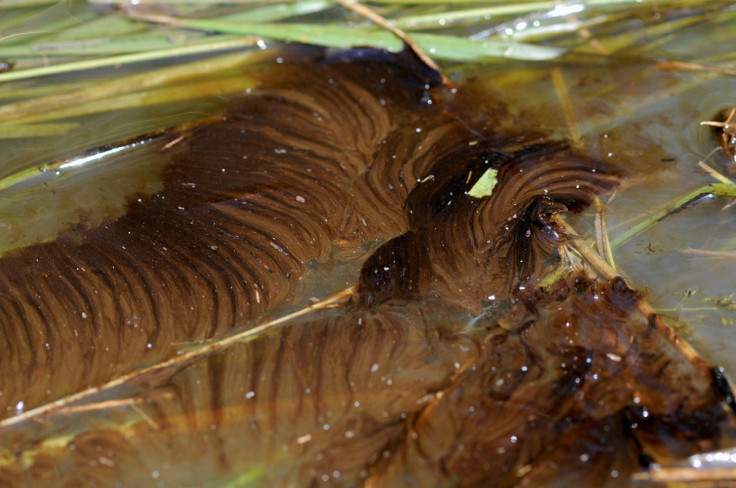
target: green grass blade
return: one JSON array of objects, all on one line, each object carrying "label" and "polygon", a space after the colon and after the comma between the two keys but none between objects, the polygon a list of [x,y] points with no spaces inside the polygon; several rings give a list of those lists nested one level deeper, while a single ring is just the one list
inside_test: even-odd
[{"label": "green grass blade", "polygon": [[0,101],[7,100],[19,100],[56,94],[82,88],[92,83],[89,81],[77,81],[71,82],[13,87],[4,86],[0,91]]},{"label": "green grass blade", "polygon": [[510,3],[506,2],[502,4],[492,6],[459,10],[452,10],[422,15],[415,15],[395,18],[395,24],[401,28],[412,29],[419,29],[431,27],[438,27],[459,22],[474,20],[482,20],[488,17],[496,17],[514,15],[520,15],[535,11],[548,9],[554,7],[554,2],[542,1],[543,2],[520,3]]},{"label": "green grass blade", "polygon": [[18,26],[27,22],[29,18],[36,16],[42,12],[44,8],[24,8],[8,11],[2,11],[2,15],[0,15],[0,36],[0,45],[7,41],[10,32],[17,28]]},{"label": "green grass blade", "polygon": [[12,30],[3,38],[2,45],[10,45],[25,44],[31,42],[42,42],[45,40],[54,40],[59,34],[96,18],[98,14],[88,11],[84,11],[74,12],[74,16],[68,12],[61,14],[57,11],[56,7],[52,7],[29,19]]},{"label": "green grass blade", "polygon": [[[214,21],[177,19],[177,24],[183,27],[225,33],[261,36],[280,41],[296,42],[342,48],[361,46],[372,46],[396,52],[403,49],[403,42],[391,33],[374,27],[358,26],[347,27],[332,25],[294,24],[249,24],[241,23],[237,24]],[[502,41],[478,41],[456,36],[418,33],[412,36],[413,40],[432,57],[450,60],[472,60],[488,58],[505,58],[527,60],[543,60],[556,58],[562,54],[562,50],[550,47]]]},{"label": "green grass blade", "polygon": [[[715,1],[679,0],[584,0],[579,2],[584,8],[599,7],[611,7],[631,5],[641,6],[641,7],[661,4],[680,5],[691,5],[695,3],[715,3]],[[507,0],[498,0],[483,3],[496,3],[519,9],[517,10],[510,9],[506,15],[515,15],[521,13],[529,12],[534,4],[534,10],[552,9],[559,5],[564,5],[564,3],[555,0],[541,1],[518,1],[514,2]],[[396,5],[408,4],[417,5],[439,5],[437,4],[447,5],[450,3],[446,0],[372,0],[373,3],[381,4]],[[478,4],[479,0],[453,0],[452,4]]]},{"label": "green grass blade", "polygon": [[34,123],[34,125],[20,127],[35,127],[39,125],[55,125],[53,124],[35,124],[46,121],[66,119],[100,113],[169,103],[203,97],[224,95],[242,92],[249,88],[255,88],[255,82],[246,76],[240,75],[232,78],[210,80],[179,85],[174,88],[166,87],[108,97],[98,100],[92,100],[86,103],[72,105],[49,111],[38,113],[24,118],[23,123]]},{"label": "green grass blade", "polygon": [[212,43],[212,39],[199,36],[199,39],[192,39],[181,33],[169,33],[164,32],[144,35],[110,39],[106,38],[100,38],[75,41],[34,44],[30,46],[11,46],[4,49],[0,48],[0,58],[15,58],[41,56],[108,56],[139,53]]},{"label": "green grass blade", "polygon": [[237,48],[250,47],[256,43],[250,39],[226,37],[217,37],[213,41],[200,45],[186,46],[114,56],[97,59],[77,61],[55,65],[0,73],[0,83],[12,81],[65,73],[71,73],[103,67],[136,63],[144,61],[161,60],[169,60],[173,57],[214,52]]},{"label": "green grass blade", "polygon": [[492,58],[500,58],[530,61],[541,61],[554,59],[564,54],[564,50],[558,48],[525,43],[489,40],[476,41],[462,37],[443,35],[414,33],[412,37],[430,56],[442,59],[456,61],[468,61]]},{"label": "green grass blade", "polygon": [[0,10],[4,10],[22,7],[29,7],[38,6],[58,4],[58,0],[3,0],[0,3]]},{"label": "green grass blade", "polygon": [[246,61],[255,61],[260,59],[260,51],[253,51],[223,56],[161,69],[140,74],[118,77],[112,80],[100,82],[78,90],[4,105],[0,107],[0,120],[6,122],[24,123],[48,120],[48,114],[58,110],[65,110],[108,97],[116,97],[126,94],[160,87],[165,84],[171,84],[206,73],[215,72]]},{"label": "green grass blade", "polygon": [[221,21],[234,23],[241,22],[253,23],[258,22],[272,22],[282,20],[288,18],[320,12],[327,9],[335,6],[335,2],[330,0],[313,0],[311,1],[302,1],[262,7],[212,19]]},{"label": "green grass blade", "polygon": [[689,203],[702,197],[708,195],[715,195],[728,197],[732,198],[736,197],[736,186],[731,183],[713,183],[697,189],[689,193],[649,216],[641,222],[620,235],[611,241],[611,248],[614,249],[622,245],[638,235],[654,226],[660,221]]},{"label": "green grass blade", "polygon": [[55,39],[57,41],[69,41],[89,39],[100,37],[113,39],[125,35],[144,32],[151,28],[144,23],[135,21],[114,15],[102,15],[90,19],[86,22],[77,25],[58,34]]}]

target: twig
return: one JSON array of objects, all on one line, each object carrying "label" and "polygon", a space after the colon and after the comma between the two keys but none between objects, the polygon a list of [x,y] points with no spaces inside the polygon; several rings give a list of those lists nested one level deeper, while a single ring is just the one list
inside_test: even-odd
[{"label": "twig", "polygon": [[596,208],[595,221],[594,219],[595,231],[595,239],[596,249],[600,254],[604,254],[603,234],[602,215],[602,206],[600,202],[600,199],[596,196],[594,200],[594,204]]},{"label": "twig", "polygon": [[37,176],[52,171],[57,171],[69,167],[77,167],[103,160],[114,155],[132,150],[140,146],[154,143],[167,136],[176,135],[176,138],[167,143],[157,151],[164,152],[187,137],[192,129],[221,118],[217,115],[181,124],[176,129],[176,134],[167,128],[145,133],[138,136],[90,149],[70,158],[59,159],[13,173],[0,179],[0,191],[1,191]]},{"label": "twig", "polygon": [[159,430],[160,428],[152,418],[142,409],[140,407],[137,403],[131,403],[131,409],[133,410],[146,421],[147,424],[152,427],[153,430]]},{"label": "twig", "polygon": [[700,125],[714,126],[715,127],[724,128],[730,124],[733,118],[736,113],[736,107],[731,109],[727,118],[724,122],[710,121],[704,121],[700,122]]},{"label": "twig", "polygon": [[678,251],[683,254],[697,255],[713,257],[719,257],[736,258],[736,251],[718,251],[704,250],[688,248]]},{"label": "twig", "polygon": [[251,60],[256,61],[262,58],[259,51],[250,51],[245,53],[229,54],[208,59],[206,62],[196,61],[158,69],[140,74],[134,74],[103,81],[71,91],[15,102],[0,106],[0,119],[4,122],[25,123],[46,120],[43,114],[56,110],[77,106],[107,98],[114,98],[118,96],[160,87],[166,83],[173,83],[192,78],[196,75],[230,67],[245,60]]},{"label": "twig", "polygon": [[614,192],[603,207],[601,211],[601,216],[602,224],[601,224],[603,236],[603,241],[605,249],[605,255],[608,262],[610,266],[614,269],[616,269],[611,244],[609,237],[607,226],[607,207],[616,195],[616,192]]},{"label": "twig", "polygon": [[736,182],[735,182],[713,168],[704,162],[699,160],[698,165],[708,172],[708,174],[722,183],[732,185],[736,187]]},{"label": "twig", "polygon": [[606,209],[608,203],[604,204],[601,203],[599,198],[595,197],[594,203],[596,208],[595,221],[596,243],[596,249],[598,253],[605,256],[611,268],[616,269],[608,235],[606,220]]},{"label": "twig", "polygon": [[573,145],[578,146],[581,144],[582,135],[576,119],[572,103],[565,79],[559,67],[556,66],[551,69],[551,75],[552,83],[562,111],[565,121],[570,133],[570,139]]},{"label": "twig", "polygon": [[[695,366],[706,370],[710,370],[709,364],[695,350],[687,341],[682,338],[672,329],[659,319],[657,314],[651,306],[642,298],[638,298],[637,303],[637,308],[647,319],[649,324],[655,328],[665,337]],[[572,238],[571,243],[572,247],[581,255],[604,277],[609,280],[619,279],[623,280],[623,278],[616,270],[609,266],[605,259],[591,249],[577,233],[561,216],[558,215],[554,218],[566,229],[566,233]]]},{"label": "twig", "polygon": [[656,483],[688,482],[711,483],[706,486],[721,486],[721,483],[736,480],[736,468],[708,468],[682,467],[665,467],[659,469],[632,474],[632,479],[638,481],[648,481]]},{"label": "twig", "polygon": [[314,311],[327,308],[336,302],[353,294],[355,287],[351,287],[337,293],[326,299],[287,315],[252,328],[231,336],[201,345],[192,350],[148,367],[116,378],[100,386],[87,389],[77,393],[27,411],[22,414],[7,418],[0,422],[0,430],[30,420],[36,420],[68,408],[73,403],[87,399],[97,394],[108,391],[125,384],[134,384],[138,381],[149,381],[158,374],[170,369],[181,369],[204,357],[221,351],[235,344],[251,340],[263,333]]},{"label": "twig", "polygon": [[736,70],[731,69],[705,65],[689,62],[674,60],[664,60],[659,62],[657,66],[661,70],[674,71],[685,70],[690,71],[709,72],[734,76],[736,76]]},{"label": "twig", "polygon": [[406,32],[392,24],[386,19],[369,8],[355,1],[347,0],[335,0],[340,4],[346,8],[368,19],[391,32],[401,39],[414,53],[424,64],[436,71],[441,75],[444,86],[452,86],[451,82],[447,79],[439,67],[411,38]]},{"label": "twig", "polygon": [[[610,51],[606,49],[600,41],[594,37],[590,30],[586,27],[582,27],[576,31],[581,38],[585,39],[596,52],[601,55],[606,56],[610,55]],[[566,17],[567,22],[578,25],[579,21],[576,15],[570,15]]]},{"label": "twig", "polygon": [[238,38],[204,44],[191,45],[152,51],[147,51],[95,59],[89,59],[54,65],[0,73],[0,83],[19,80],[80,71],[112,66],[119,66],[153,60],[170,60],[176,57],[196,54],[217,52],[236,48],[253,46],[255,40],[244,38]]}]

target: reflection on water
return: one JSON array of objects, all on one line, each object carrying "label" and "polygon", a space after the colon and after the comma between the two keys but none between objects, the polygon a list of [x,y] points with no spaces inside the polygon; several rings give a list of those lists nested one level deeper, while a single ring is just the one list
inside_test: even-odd
[{"label": "reflection on water", "polygon": [[[596,95],[579,109],[584,139],[565,144],[570,118],[550,109],[548,92],[533,95],[512,89],[502,99],[497,92],[519,75],[502,71],[492,84],[479,72],[458,76],[456,92],[441,88],[436,76],[405,57],[363,50],[325,58],[316,50],[303,62],[300,53],[262,74],[262,86],[251,95],[230,101],[227,115],[192,128],[171,131],[148,155],[82,171],[70,184],[50,183],[51,201],[66,202],[68,188],[79,188],[81,198],[99,201],[90,177],[114,178],[123,188],[114,204],[74,223],[62,219],[42,237],[37,232],[7,247],[36,242],[0,257],[0,313],[4,358],[0,367],[1,445],[14,446],[0,456],[0,483],[23,486],[123,485],[128,486],[310,486],[319,484],[385,486],[625,485],[631,473],[653,462],[666,463],[732,443],[734,418],[707,363],[689,360],[658,331],[659,317],[642,315],[639,296],[621,281],[595,282],[568,251],[565,230],[554,218],[557,213],[584,210],[597,195],[609,195],[627,174],[632,182],[658,178],[674,148],[652,146],[653,132],[643,125],[607,125],[589,114],[614,109],[615,102],[598,93],[603,80],[589,80],[573,69],[562,74]],[[185,354],[309,305],[307,313],[233,345],[190,357]],[[476,199],[466,193],[489,168],[498,170],[498,184],[491,195]],[[34,413],[32,409],[130,373],[129,380]],[[348,286],[351,296],[324,307],[313,304]],[[543,70],[531,67],[524,75],[541,86],[549,83]],[[601,79],[638,66],[611,66],[595,71]],[[145,369],[179,355],[188,359],[163,368]],[[663,74],[652,83],[674,84]],[[570,268],[554,276],[560,262]]]}]

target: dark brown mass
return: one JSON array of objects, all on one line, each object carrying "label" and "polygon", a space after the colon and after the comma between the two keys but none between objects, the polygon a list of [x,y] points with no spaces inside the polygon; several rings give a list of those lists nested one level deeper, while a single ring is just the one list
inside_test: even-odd
[{"label": "dark brown mass", "polygon": [[[553,218],[556,213],[585,208],[595,196],[615,187],[618,171],[565,146],[526,135],[480,133],[455,116],[431,76],[400,57],[359,50],[340,57],[288,63],[272,70],[259,91],[234,103],[226,117],[187,132],[162,173],[163,191],[130,204],[124,216],[92,229],[73,229],[50,241],[0,257],[0,403],[7,418],[20,400],[29,409],[174,355],[182,343],[221,337],[235,328],[257,324],[279,307],[299,305],[293,295],[308,267],[328,268],[342,250],[360,250],[363,262],[353,296],[345,302],[141,384],[113,389],[98,401],[44,417],[47,424],[0,429],[0,442],[14,445],[15,459],[0,461],[0,483],[34,486],[231,484],[314,486],[324,483],[378,486],[524,486],[620,483],[649,459],[667,461],[721,445],[733,421],[707,369],[691,364],[637,309],[638,296],[622,282],[599,283],[578,269],[544,288],[538,282],[568,238]],[[475,198],[466,193],[488,169],[498,170],[498,183],[490,196]],[[64,441],[41,449],[44,438]]]},{"label": "dark brown mass", "polygon": [[328,260],[335,247],[354,247],[369,240],[392,237],[405,231],[409,222],[402,203],[436,156],[474,138],[468,130],[439,108],[420,101],[427,91],[425,83],[395,61],[366,63],[360,70],[343,63],[287,66],[274,73],[259,94],[241,100],[223,120],[197,129],[172,150],[171,162],[161,175],[165,189],[139,202],[130,203],[127,215],[93,229],[71,230],[50,243],[40,244],[2,257],[0,267],[0,349],[5,352],[0,368],[2,417],[11,415],[20,400],[28,408],[102,382],[142,364],[170,356],[179,343],[216,337],[285,301],[310,260]]}]

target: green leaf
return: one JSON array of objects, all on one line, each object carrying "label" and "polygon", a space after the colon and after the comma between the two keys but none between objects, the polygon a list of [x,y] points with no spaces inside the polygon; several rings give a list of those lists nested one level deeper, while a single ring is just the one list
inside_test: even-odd
[{"label": "green leaf", "polygon": [[493,190],[497,183],[497,175],[498,171],[495,169],[488,169],[467,193],[474,198],[481,198],[492,195]]},{"label": "green leaf", "polygon": [[[397,52],[403,49],[403,42],[392,33],[374,27],[300,24],[283,23],[259,24],[233,23],[203,20],[179,20],[178,25],[190,28],[223,33],[260,36],[281,41],[306,43],[341,48],[364,46],[371,46]],[[556,58],[562,54],[564,50],[552,47],[504,41],[481,41],[448,35],[416,33],[412,35],[412,39],[431,56],[440,59],[467,61],[493,57],[536,61]]]}]

